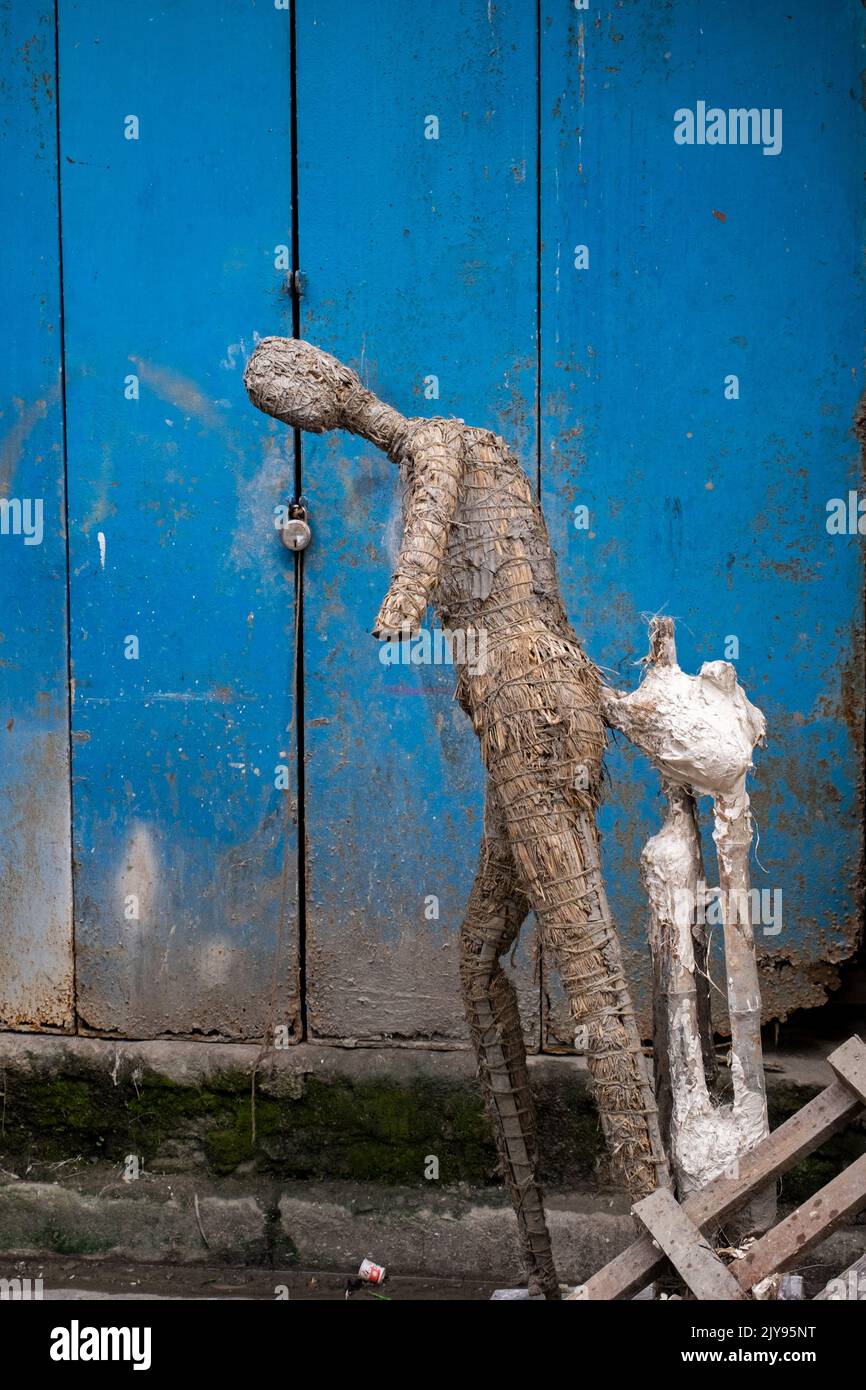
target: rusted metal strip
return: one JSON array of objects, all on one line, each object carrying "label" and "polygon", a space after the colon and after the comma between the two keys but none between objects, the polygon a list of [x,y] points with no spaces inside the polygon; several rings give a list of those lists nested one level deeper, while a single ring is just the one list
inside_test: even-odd
[{"label": "rusted metal strip", "polygon": [[[835,1081],[771,1134],[754,1150],[742,1156],[737,1177],[721,1176],[687,1199],[683,1206],[685,1213],[698,1228],[703,1228],[743,1205],[757,1185],[768,1182],[784,1173],[850,1122],[863,1109],[863,1103],[842,1081]],[[665,1268],[665,1260],[647,1236],[628,1248],[581,1286],[579,1297],[598,1301],[627,1298]]]},{"label": "rusted metal strip", "polygon": [[760,1239],[743,1258],[732,1266],[733,1273],[742,1289],[747,1290],[771,1274],[782,1272],[850,1216],[855,1215],[866,1206],[866,1154],[864,1154],[816,1194]]},{"label": "rusted metal strip", "polygon": [[659,1189],[633,1207],[633,1214],[643,1225],[699,1300],[738,1301],[745,1297],[743,1290],[728,1268],[716,1254],[700,1231],[689,1219],[669,1189]]},{"label": "rusted metal strip", "polygon": [[866,1105],[866,1044],[857,1036],[853,1036],[831,1054],[827,1060],[838,1079],[857,1095],[863,1104]]}]

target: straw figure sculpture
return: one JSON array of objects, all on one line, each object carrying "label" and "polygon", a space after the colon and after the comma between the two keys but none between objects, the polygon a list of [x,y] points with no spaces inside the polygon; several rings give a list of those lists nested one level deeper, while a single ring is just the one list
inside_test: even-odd
[{"label": "straw figure sculpture", "polygon": [[293,427],[316,433],[343,429],[370,441],[399,467],[403,488],[403,537],[396,568],[373,628],[374,637],[391,640],[418,632],[430,603],[446,631],[482,635],[484,660],[461,663],[455,651],[456,698],[473,723],[487,774],[485,823],[478,869],[460,936],[460,977],[469,1030],[506,1185],[517,1215],[521,1250],[530,1291],[560,1297],[536,1169],[536,1127],[516,994],[500,963],[531,909],[535,914],[544,951],[556,961],[574,1026],[585,1040],[590,1081],[609,1155],[611,1177],[637,1199],[669,1181],[657,1113],[602,878],[595,818],[605,740],[598,673],[583,651],[564,610],[545,522],[521,466],[500,436],[456,419],[405,418],[366,389],[354,371],[305,341],[271,337],[259,342],[246,367],[245,386],[256,407]]}]

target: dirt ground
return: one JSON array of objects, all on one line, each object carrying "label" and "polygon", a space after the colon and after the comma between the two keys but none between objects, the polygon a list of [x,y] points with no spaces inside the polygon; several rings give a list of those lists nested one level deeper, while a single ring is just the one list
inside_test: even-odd
[{"label": "dirt ground", "polygon": [[184,1299],[273,1301],[280,1297],[295,1301],[344,1301],[347,1296],[354,1301],[439,1301],[488,1300],[496,1284],[451,1278],[388,1276],[382,1287],[357,1286],[354,1270],[344,1273],[217,1266],[146,1265],[106,1260],[74,1260],[62,1258],[16,1262],[15,1275],[43,1279],[45,1298],[53,1301],[100,1299]]}]

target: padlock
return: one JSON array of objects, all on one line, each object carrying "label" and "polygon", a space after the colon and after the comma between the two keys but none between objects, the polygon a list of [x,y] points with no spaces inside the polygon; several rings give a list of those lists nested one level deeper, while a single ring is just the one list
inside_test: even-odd
[{"label": "padlock", "polygon": [[293,552],[301,551],[307,548],[311,539],[311,529],[307,521],[307,512],[305,507],[299,504],[292,505],[290,517],[283,522],[280,533],[284,545]]}]

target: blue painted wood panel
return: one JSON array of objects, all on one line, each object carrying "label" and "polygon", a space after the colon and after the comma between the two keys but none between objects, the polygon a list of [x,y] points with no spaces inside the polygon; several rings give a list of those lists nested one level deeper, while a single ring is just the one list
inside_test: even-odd
[{"label": "blue painted wood panel", "polygon": [[34,0],[8,0],[0,6],[0,145],[3,252],[0,258],[0,304],[7,337],[0,377],[0,1026],[67,1028],[72,1022],[72,931],[67,663],[65,500],[61,386],[61,320],[57,192],[54,7]]},{"label": "blue painted wood panel", "polygon": [[[857,938],[861,908],[863,657],[863,537],[828,535],[826,504],[862,483],[851,419],[862,388],[862,195],[861,8],[854,0],[819,7],[801,0],[728,0],[660,6],[628,0],[609,9],[544,3],[542,27],[542,344],[543,496],[571,613],[595,656],[630,687],[646,647],[644,615],[663,610],[677,617],[679,654],[685,670],[734,653],[741,682],[769,720],[769,745],[758,755],[753,795],[760,847],[752,867],[753,886],[783,892],[782,930],[757,928],[766,1014],[783,1017],[795,1005],[820,1002]],[[608,880],[632,979],[647,982],[644,910],[635,871],[642,842],[661,820],[656,777],[621,752],[610,757],[612,783],[604,816]],[[782,138],[777,154],[754,144],[675,143],[675,112],[706,107],[767,109]],[[589,507],[590,529],[576,530],[574,508]],[[726,399],[726,377],[738,378],[739,397]]]},{"label": "blue painted wood panel", "polygon": [[74,808],[78,1008],[82,1027],[137,1036],[177,1033],[256,1039],[270,1023],[298,1032],[295,792],[279,786],[291,759],[294,573],[273,525],[273,509],[292,492],[292,443],[249,407],[242,385],[242,367],[256,332],[290,331],[277,249],[290,235],[289,15],[271,5],[182,3],[105,6],[96,0],[61,0],[60,13],[61,156],[66,303],[74,708]]},{"label": "blue painted wood panel", "polygon": [[[535,12],[527,4],[448,0],[426,7],[389,0],[350,7],[335,0],[301,0],[297,7],[300,261],[307,278],[301,334],[351,362],[369,386],[407,415],[453,415],[502,430],[534,471],[536,248]],[[454,671],[440,665],[384,667],[370,629],[388,583],[401,533],[397,470],[371,447],[346,435],[304,438],[303,468],[314,538],[305,561],[306,824],[308,847],[307,970],[310,1032],[325,1037],[452,1039],[465,1036],[456,965],[458,932],[475,869],[481,833],[482,781],[477,741],[452,699]],[[517,974],[530,1038],[537,1036],[538,994],[525,941],[518,952]]]}]

